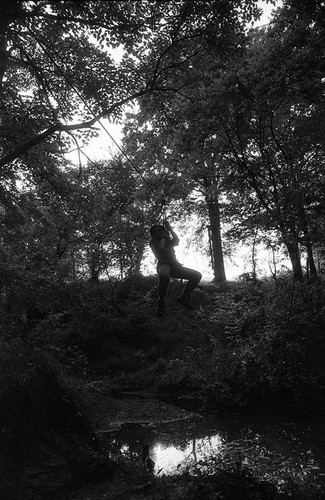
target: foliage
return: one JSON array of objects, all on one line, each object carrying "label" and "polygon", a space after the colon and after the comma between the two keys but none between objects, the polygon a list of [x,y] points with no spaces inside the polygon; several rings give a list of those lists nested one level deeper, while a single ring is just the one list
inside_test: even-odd
[{"label": "foliage", "polygon": [[67,345],[76,345],[99,370],[119,379],[119,374],[122,369],[125,384],[143,384],[159,394],[194,394],[205,401],[208,407],[213,408],[269,406],[269,401],[275,407],[323,408],[325,384],[322,362],[324,347],[322,332],[324,325],[323,302],[323,285],[319,283],[307,283],[294,286],[284,278],[277,282],[243,283],[229,284],[223,289],[208,286],[203,292],[197,291],[194,298],[199,311],[185,320],[172,302],[180,291],[177,285],[170,287],[168,302],[170,308],[169,317],[156,327],[155,310],[155,278],[133,277],[113,288],[107,283],[95,287],[89,286],[78,289],[79,299],[70,305],[70,315],[63,325],[65,332],[58,337]]},{"label": "foliage", "polygon": [[[324,376],[321,366],[321,358],[324,347],[322,337],[320,333],[323,327],[323,291],[320,285],[305,284],[292,290],[286,281],[278,284],[267,283],[257,286],[252,284],[250,291],[246,284],[234,294],[226,294],[221,301],[216,303],[217,311],[214,316],[214,321],[219,331],[218,335],[212,335],[211,339],[214,351],[215,374],[210,396],[216,405],[231,405],[235,401],[240,405],[255,407],[261,404],[268,404],[268,400],[272,399],[273,404],[309,407],[309,405],[321,408],[323,404]],[[222,337],[219,330],[223,331]]]},{"label": "foliage", "polygon": [[[167,317],[159,321],[155,316],[157,278],[134,276],[122,281],[77,282],[53,287],[47,303],[45,285],[34,300],[43,314],[28,318],[23,306],[25,298],[16,296],[14,312],[3,308],[1,312],[2,326],[1,386],[0,397],[4,400],[2,416],[7,433],[3,435],[3,449],[7,449],[4,466],[10,468],[16,456],[15,435],[23,447],[21,468],[37,464],[36,457],[47,456],[46,461],[67,461],[66,442],[71,453],[80,453],[97,478],[101,468],[102,452],[96,448],[88,422],[82,415],[91,403],[84,386],[101,376],[105,378],[105,390],[117,395],[126,390],[146,391],[158,397],[199,399],[207,408],[221,411],[237,409],[274,411],[279,409],[324,410],[325,385],[323,364],[324,344],[324,289],[322,283],[295,284],[285,278],[274,282],[247,282],[227,283],[222,286],[207,284],[193,296],[197,311],[187,314],[174,303],[179,292],[180,284],[171,285],[167,301]],[[197,493],[213,486],[203,473],[197,480]],[[250,481],[244,471],[234,471],[230,463],[228,473],[241,476],[245,484]],[[76,478],[84,466],[78,462],[80,467],[70,473]],[[34,284],[30,282],[25,296],[29,296]],[[9,468],[12,479],[17,470]],[[8,432],[14,424],[16,433]],[[57,411],[51,411],[52,405],[56,405]],[[24,445],[31,442],[32,450]],[[307,487],[304,482],[297,490]],[[51,428],[51,436],[46,435]]]},{"label": "foliage", "polygon": [[[307,249],[311,274],[316,274],[313,258],[312,248],[315,243],[322,243],[323,223],[322,209],[323,199],[324,155],[323,140],[319,135],[319,125],[322,121],[324,68],[322,61],[323,45],[321,16],[316,8],[306,9],[288,2],[276,15],[268,29],[251,30],[243,40],[238,33],[237,46],[230,59],[228,52],[216,50],[214,43],[198,45],[195,51],[188,47],[178,47],[178,57],[187,49],[188,59],[184,66],[182,91],[139,100],[141,108],[137,114],[137,130],[131,130],[139,146],[141,157],[154,156],[163,175],[163,183],[172,200],[178,188],[178,196],[188,198],[195,188],[203,195],[207,208],[213,208],[208,217],[206,209],[204,216],[212,227],[218,224],[218,208],[221,212],[222,222],[231,226],[235,242],[258,231],[267,237],[271,233],[276,234],[278,245],[285,243],[292,263],[295,279],[302,280],[302,274],[299,251],[300,245]],[[176,71],[161,75],[173,88],[181,76]],[[222,259],[221,252],[217,260],[219,266]],[[173,180],[173,189],[168,185]],[[134,146],[131,139],[131,151]]]},{"label": "foliage", "polygon": [[[73,265],[86,266],[95,280],[111,259],[124,275],[139,269],[143,246],[137,226],[157,211],[153,206],[149,184],[162,197],[174,202],[175,213],[185,207],[190,213],[197,212],[211,227],[218,281],[225,281],[220,230],[220,215],[233,226],[232,233],[236,238],[254,233],[258,229],[266,235],[271,229],[287,247],[297,280],[302,278],[299,251],[299,244],[307,249],[310,275],[316,272],[313,262],[313,244],[322,242],[323,143],[319,131],[323,113],[322,84],[322,32],[321,15],[316,5],[309,9],[286,2],[268,29],[247,31],[247,22],[257,18],[260,12],[254,2],[151,2],[143,4],[128,2],[101,3],[91,2],[39,3],[14,2],[4,7],[1,39],[3,58],[0,71],[3,124],[1,202],[6,214],[19,230],[23,219],[39,216],[39,228],[34,227],[37,234],[47,227],[59,242],[50,238],[40,244],[40,255],[47,246],[65,254],[66,261],[59,273],[74,275]],[[68,173],[70,167],[62,155],[72,144],[78,146],[98,132],[92,128],[99,116],[120,119],[124,104],[136,99],[140,112],[127,118],[125,149],[149,182],[144,185],[140,176],[136,192],[137,206],[118,214],[121,233],[108,235],[102,221],[96,224],[96,217],[105,215],[105,209],[100,209],[100,196],[92,193],[97,205],[88,215],[93,225],[81,235],[87,243],[85,250],[74,234],[80,229],[67,199],[78,186]],[[37,186],[37,193],[29,194],[21,206],[17,182]],[[43,206],[44,188],[47,184],[52,190],[52,204]],[[52,266],[55,255],[41,257],[41,267]],[[111,54],[118,46],[122,52],[121,62],[114,60]],[[111,252],[106,248],[98,233],[110,238]],[[78,210],[87,210],[87,204],[77,202]],[[113,176],[107,177],[111,187],[116,184]],[[89,184],[96,188],[97,182],[89,177]],[[131,189],[132,182],[124,184],[124,189]],[[71,123],[77,114],[80,123]],[[35,240],[35,231],[26,236]],[[193,190],[202,197],[193,197]],[[115,196],[122,198],[121,189]],[[86,221],[87,213],[80,216]]]},{"label": "foliage", "polygon": [[[7,224],[3,224],[4,252],[17,248],[19,261],[29,260],[28,265],[50,273],[74,279],[82,267],[87,269],[94,280],[110,265],[119,268],[122,275],[139,270],[144,244],[140,226],[157,211],[149,197],[148,184],[135,187],[134,180],[125,167],[125,181],[118,189],[117,176],[107,174],[94,175],[94,169],[89,164],[80,184],[71,173],[71,167],[63,155],[73,146],[79,148],[81,142],[87,142],[97,131],[94,126],[101,117],[119,120],[125,104],[145,94],[158,95],[165,92],[164,74],[168,73],[172,58],[174,68],[179,67],[179,78],[187,74],[182,59],[174,61],[180,46],[183,52],[193,49],[193,43],[200,40],[201,50],[213,40],[215,27],[222,38],[218,40],[218,48],[234,46],[231,37],[241,36],[245,21],[258,13],[253,1],[243,3],[237,0],[217,8],[214,2],[192,2],[151,2],[142,4],[131,2],[98,3],[94,2],[74,2],[55,3],[43,1],[33,5],[26,2],[14,2],[3,7],[3,21],[0,28],[2,58],[0,74],[2,107],[1,178],[0,199],[5,215],[15,226],[17,238],[13,242]],[[115,61],[110,53],[118,48],[123,52],[121,62]],[[139,172],[150,174],[147,164],[139,157]],[[125,193],[135,191],[125,211]],[[109,213],[114,231],[109,231],[104,219]],[[153,172],[153,188],[161,179],[159,173]],[[168,86],[168,92],[174,92],[179,84],[175,81],[175,88]],[[111,199],[107,190],[116,188],[115,193]],[[21,183],[27,192],[21,199]],[[15,246],[18,239],[26,243]]]},{"label": "foliage", "polygon": [[[179,1],[159,2],[8,2],[1,7],[0,38],[1,157],[0,162],[0,265],[1,421],[2,435],[1,480],[8,471],[0,496],[22,497],[43,457],[51,467],[53,458],[70,467],[62,475],[79,479],[102,461],[88,423],[75,401],[83,400],[82,384],[88,377],[104,376],[119,389],[141,387],[157,395],[193,395],[205,402],[206,407],[221,410],[237,408],[278,407],[324,410],[324,283],[302,280],[300,249],[307,249],[309,275],[315,275],[313,247],[324,243],[324,108],[324,34],[323,11],[318,4],[285,0],[267,29],[249,30],[246,24],[260,15],[256,1]],[[285,245],[292,261],[295,282],[278,276],[276,281],[231,283],[218,286],[208,285],[194,293],[196,312],[185,314],[173,303],[181,285],[171,284],[167,301],[169,314],[158,323],[155,315],[157,278],[138,275],[150,222],[159,217],[161,209],[152,193],[169,200],[173,217],[197,215],[202,229],[209,223],[218,239],[220,271],[222,258],[220,219],[230,227],[229,240],[266,238],[273,245]],[[73,146],[79,148],[98,133],[98,118],[121,121],[126,104],[137,104],[126,116],[124,149],[132,163],[124,155],[72,167],[65,155]],[[241,487],[272,491],[241,470],[230,470],[225,472],[224,495],[236,495]],[[220,496],[215,483],[200,477],[179,489],[193,495]],[[120,61],[112,55],[119,49]]]},{"label": "foliage", "polygon": [[[1,411],[0,420],[2,432],[1,437],[1,463],[0,490],[2,498],[33,498],[33,491],[46,495],[53,487],[57,488],[72,480],[79,479],[83,476],[96,474],[101,467],[108,474],[111,464],[100,448],[87,419],[81,414],[74,395],[62,379],[62,368],[60,376],[53,364],[53,359],[38,349],[32,353],[30,347],[22,341],[1,342],[1,372],[0,389]],[[57,481],[53,479],[57,475]]]}]

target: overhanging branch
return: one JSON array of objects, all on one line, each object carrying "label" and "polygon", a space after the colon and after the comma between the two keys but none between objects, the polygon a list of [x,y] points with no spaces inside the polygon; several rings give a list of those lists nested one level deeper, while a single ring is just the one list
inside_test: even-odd
[{"label": "overhanging branch", "polygon": [[21,145],[13,151],[9,153],[0,159],[0,168],[18,158],[21,155],[25,153],[30,149],[39,144],[52,135],[57,132],[62,131],[68,132],[74,130],[85,128],[89,128],[97,121],[99,117],[96,117],[91,120],[86,122],[75,124],[67,125],[59,123],[53,125],[43,132],[33,137]]},{"label": "overhanging branch", "polygon": [[89,128],[102,118],[107,117],[116,109],[150,91],[149,89],[145,89],[135,94],[124,99],[113,105],[108,109],[104,110],[99,114],[90,120],[85,122],[67,125],[69,124],[56,123],[41,133],[34,136],[24,143],[19,146],[13,151],[0,158],[0,168],[13,161],[26,152],[46,140],[50,136],[57,132],[70,132],[74,130]]}]

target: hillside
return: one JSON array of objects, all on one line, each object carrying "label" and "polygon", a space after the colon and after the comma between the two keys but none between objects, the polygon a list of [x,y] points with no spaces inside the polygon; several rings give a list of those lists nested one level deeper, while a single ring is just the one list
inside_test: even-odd
[{"label": "hillside", "polygon": [[[285,279],[275,282],[204,284],[193,296],[195,310],[189,313],[174,301],[182,285],[174,282],[170,287],[165,318],[156,318],[156,277],[135,276],[114,286],[106,281],[97,284],[81,283],[62,288],[43,283],[42,296],[37,309],[23,310],[26,299],[22,293],[16,297],[16,315],[1,312],[8,332],[1,342],[1,385],[2,471],[1,498],[16,499],[61,498],[117,498],[121,488],[133,492],[128,498],[152,498],[152,489],[147,493],[136,487],[154,482],[155,498],[183,498],[184,491],[192,490],[194,478],[156,480],[149,472],[129,470],[126,463],[117,463],[110,458],[110,451],[102,440],[102,431],[123,423],[178,421],[188,417],[187,408],[224,412],[323,412],[325,399],[323,358],[324,346],[324,288],[321,282],[297,284],[292,289],[292,283]],[[225,496],[230,483],[236,489],[238,481],[270,495],[253,498],[277,498],[271,486],[255,483],[254,476],[238,474],[229,463],[224,472],[228,478],[223,487]],[[73,496],[72,492],[83,484],[88,492],[89,483],[95,483],[92,496]],[[206,480],[219,484],[220,477],[218,472],[211,479],[202,478],[195,488],[207,488]],[[110,496],[100,496],[101,483],[111,490]],[[175,496],[164,497],[162,492],[176,488]],[[47,300],[47,294],[51,289],[51,301]]]}]

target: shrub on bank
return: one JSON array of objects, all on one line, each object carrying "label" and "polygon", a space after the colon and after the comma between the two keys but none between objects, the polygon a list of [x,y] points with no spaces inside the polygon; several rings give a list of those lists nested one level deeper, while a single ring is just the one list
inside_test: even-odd
[{"label": "shrub on bank", "polygon": [[323,362],[325,351],[325,310],[323,285],[319,283],[303,283],[294,285],[287,281],[276,283],[262,283],[248,287],[241,285],[236,288],[236,294],[229,292],[218,296],[211,335],[212,357],[214,368],[213,378],[208,388],[208,398],[210,405],[218,407],[231,406],[232,402],[240,406],[255,406],[267,401],[276,406],[299,407],[325,409],[325,372]]},{"label": "shrub on bank", "polygon": [[[46,291],[44,302],[39,292],[30,294],[34,301],[34,306],[43,312],[41,317],[30,320],[23,311],[24,290],[20,293],[16,317],[12,312],[13,302],[10,311],[3,310],[2,315],[11,337],[23,335],[27,342],[36,344],[42,351],[50,345],[57,349],[63,363],[70,367],[79,367],[80,373],[88,369],[103,375],[109,375],[118,378],[120,374],[130,374],[130,383],[135,372],[138,387],[143,383],[147,389],[151,385],[158,393],[162,390],[180,393],[184,389],[187,393],[192,390],[205,398],[210,408],[251,407],[270,401],[272,405],[325,409],[325,376],[323,366],[325,347],[324,329],[325,325],[324,286],[321,282],[292,283],[289,279],[258,282],[232,282],[221,285],[203,284],[203,289],[194,291],[195,312],[188,312],[174,302],[181,289],[181,284],[171,283],[167,299],[166,319],[158,320],[155,315],[157,278],[138,275],[123,281],[78,282],[54,287],[52,291],[53,300],[49,302],[49,286],[42,285]],[[155,372],[155,365],[166,367],[163,376]]]},{"label": "shrub on bank", "polygon": [[[80,411],[73,396],[48,358],[42,354],[33,354],[25,344],[17,341],[9,343],[1,342],[0,361],[0,427],[1,431],[0,442],[1,446],[0,465],[0,498],[16,499],[21,498],[35,498],[33,493],[40,495],[76,478],[89,476],[91,470],[93,474],[103,460],[103,455],[87,420]],[[105,468],[109,467],[109,462],[105,456]]]}]

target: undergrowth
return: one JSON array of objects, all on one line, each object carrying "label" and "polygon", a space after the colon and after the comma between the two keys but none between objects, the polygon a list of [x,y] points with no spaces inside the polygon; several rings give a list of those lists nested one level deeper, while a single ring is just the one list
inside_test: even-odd
[{"label": "undergrowth", "polygon": [[54,362],[46,354],[34,353],[23,342],[17,341],[8,343],[1,342],[0,359],[0,449],[0,498],[8,500],[41,498],[53,488],[57,490],[59,486],[76,481],[82,481],[96,475],[99,470],[104,468],[107,474],[112,465],[97,441],[89,423],[82,413],[82,409],[77,404],[77,398],[63,379],[63,371],[59,374]]},{"label": "undergrowth", "polygon": [[17,499],[23,490],[25,499],[47,475],[39,472],[47,464],[50,475],[61,468],[68,482],[79,476],[88,477],[85,471],[91,470],[93,478],[99,476],[104,458],[106,474],[108,463],[83,412],[83,405],[87,405],[83,391],[84,382],[103,376],[112,390],[144,390],[158,397],[175,397],[190,395],[201,400],[207,408],[220,411],[238,408],[253,410],[257,408],[325,410],[325,374],[323,361],[325,352],[325,314],[324,287],[321,282],[292,284],[287,278],[274,282],[207,284],[193,293],[194,313],[183,309],[174,301],[181,289],[181,284],[172,283],[167,298],[167,313],[164,319],[156,318],[157,278],[137,276],[122,282],[77,283],[66,285],[43,283],[41,292],[27,283],[16,296],[12,294],[0,307],[1,330],[0,377],[0,418],[2,455],[0,459],[0,498]]}]

